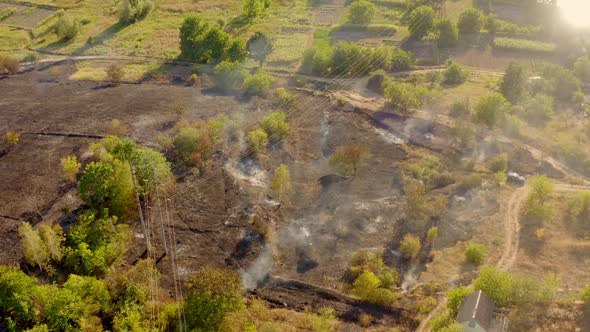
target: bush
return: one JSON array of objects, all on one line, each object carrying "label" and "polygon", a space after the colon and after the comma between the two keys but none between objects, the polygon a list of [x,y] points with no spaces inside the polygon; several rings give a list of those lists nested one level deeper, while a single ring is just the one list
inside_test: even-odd
[{"label": "bush", "polygon": [[367,0],[353,0],[348,6],[348,18],[351,23],[356,24],[361,24],[365,25],[370,23],[376,12],[376,6],[371,1]]},{"label": "bush", "polygon": [[55,32],[59,37],[64,39],[69,40],[75,37],[79,33],[80,29],[80,25],[78,21],[70,16],[65,14],[60,17],[54,28]]},{"label": "bush", "polygon": [[526,91],[527,77],[526,69],[524,65],[520,63],[515,62],[511,62],[507,68],[501,82],[500,87],[500,92],[504,95],[506,99],[512,103],[516,103],[520,101],[524,95]]},{"label": "bush", "polygon": [[256,74],[246,77],[243,83],[243,87],[248,95],[254,95],[265,96],[270,88],[273,80],[271,76],[263,70],[259,70]]},{"label": "bush", "polygon": [[214,74],[217,85],[221,88],[225,90],[233,91],[237,90],[242,86],[244,81],[248,74],[241,64],[234,62],[225,61],[220,63],[216,66],[214,70]]},{"label": "bush", "polygon": [[571,102],[577,92],[581,91],[581,82],[576,77],[573,72],[558,65],[552,64],[545,64],[541,71],[541,76],[548,84],[549,91],[543,91],[552,95],[556,100],[564,102]]},{"label": "bush", "polygon": [[435,13],[431,6],[419,6],[413,10],[410,14],[409,19],[409,23],[408,28],[412,36],[419,39],[423,37],[429,33],[434,26]]},{"label": "bush", "polygon": [[466,258],[468,262],[475,264],[480,264],[484,261],[487,256],[487,252],[484,245],[479,243],[469,243],[466,248],[464,253]]},{"label": "bush", "polygon": [[3,138],[3,141],[7,144],[11,146],[17,145],[20,139],[20,134],[16,132],[12,131],[8,131],[10,132],[6,132]]},{"label": "bush", "polygon": [[266,9],[270,7],[270,0],[243,0],[243,7],[244,15],[247,17],[251,19],[260,16]]},{"label": "bush", "polygon": [[191,85],[196,86],[200,86],[201,80],[198,74],[194,73],[189,77],[188,81]]},{"label": "bush", "polygon": [[462,286],[458,287],[447,292],[446,291],[447,303],[447,307],[450,311],[450,312],[453,317],[457,315],[459,311],[464,298],[468,296],[474,292],[473,288]]},{"label": "bush", "polygon": [[193,61],[205,63],[225,61],[233,63],[242,61],[247,55],[247,46],[242,40],[233,38],[226,32],[217,26],[211,27],[199,17],[191,15],[185,18],[180,29],[180,43],[181,57]]},{"label": "bush", "polygon": [[389,79],[385,71],[383,70],[378,70],[372,72],[369,77],[367,85],[367,88],[372,91],[381,94],[383,94],[386,81]]},{"label": "bush", "polygon": [[113,214],[120,215],[128,204],[130,199],[132,199],[133,189],[130,173],[129,166],[120,162],[111,164],[100,162],[91,162],[85,168],[79,183],[79,194],[81,199],[93,209],[101,214],[104,209],[109,209]]},{"label": "bush", "polygon": [[106,70],[107,77],[112,84],[117,85],[121,83],[123,79],[124,75],[124,71],[121,65],[117,64],[111,64]]},{"label": "bush", "polygon": [[506,153],[501,153],[488,161],[488,168],[491,172],[495,173],[500,172],[506,172],[508,168],[508,154]]},{"label": "bush", "polygon": [[554,113],[554,101],[553,97],[541,94],[538,94],[526,101],[527,102],[523,105],[524,109],[524,118],[530,123],[537,126],[544,126],[545,124],[550,118]]},{"label": "bush", "polygon": [[531,217],[536,221],[542,223],[549,220],[553,217],[554,213],[553,207],[549,199],[553,193],[554,189],[554,184],[552,180],[543,175],[538,175],[531,178],[529,181],[531,188],[525,204],[527,216]]},{"label": "bush", "polygon": [[433,244],[435,239],[438,237],[439,229],[437,226],[433,226],[429,228],[427,232],[427,242],[431,245]]},{"label": "bush", "polygon": [[128,24],[134,23],[146,17],[152,9],[152,4],[150,0],[122,0],[120,4],[119,11],[119,18],[121,23]]},{"label": "bush", "polygon": [[417,258],[420,251],[421,247],[420,239],[416,236],[411,234],[406,234],[403,238],[400,244],[400,251],[408,258],[413,259]]},{"label": "bush", "polygon": [[362,163],[371,157],[370,151],[368,147],[360,145],[346,145],[340,147],[330,156],[329,161],[330,167],[343,176],[354,176]]},{"label": "bush", "polygon": [[248,139],[250,146],[252,150],[255,154],[258,154],[264,151],[269,142],[268,136],[267,134],[263,129],[259,128],[248,132]]},{"label": "bush", "polygon": [[444,78],[444,82],[447,84],[462,84],[467,79],[468,75],[468,74],[459,64],[453,63],[443,72]]},{"label": "bush", "polygon": [[20,65],[18,60],[15,56],[9,55],[0,55],[0,73],[6,73],[9,75],[13,75],[17,73],[19,69]]},{"label": "bush", "polygon": [[587,57],[579,57],[574,64],[574,72],[578,78],[582,81],[586,82],[590,82],[590,59]]},{"label": "bush", "polygon": [[482,13],[478,10],[474,8],[469,8],[462,13],[459,17],[458,22],[458,29],[461,34],[472,34],[479,33],[482,27],[483,23],[483,17]]},{"label": "bush", "polygon": [[432,176],[431,180],[431,184],[434,189],[443,188],[455,183],[455,178],[451,173],[445,172],[443,173],[438,173]]},{"label": "bush", "polygon": [[287,194],[292,190],[291,184],[291,180],[289,170],[285,164],[281,164],[280,166],[275,169],[274,174],[271,185],[271,188],[276,196],[280,199],[286,194]]},{"label": "bush", "polygon": [[286,138],[290,133],[290,127],[288,122],[286,113],[279,111],[274,111],[262,118],[260,122],[260,125],[264,130],[267,134],[269,139],[272,141],[279,141]]},{"label": "bush", "polygon": [[295,96],[287,91],[286,89],[281,87],[282,88],[277,88],[275,92],[276,96],[281,104],[285,106],[290,106],[294,103],[295,99]]},{"label": "bush", "polygon": [[503,37],[496,37],[493,42],[494,48],[515,51],[521,51],[543,53],[551,53],[555,52],[556,48],[556,44],[524,39],[519,39]]},{"label": "bush", "polygon": [[62,169],[66,178],[70,181],[72,182],[76,182],[77,175],[81,167],[81,163],[79,163],[77,157],[74,155],[70,155],[61,159],[61,163]]},{"label": "bush", "polygon": [[242,62],[249,55],[245,41],[239,38],[235,38],[231,40],[231,41],[225,53],[225,57],[228,61],[237,62]]},{"label": "bush", "polygon": [[488,266],[482,268],[478,277],[473,282],[475,289],[479,289],[486,293],[497,305],[504,306],[509,303],[513,290],[514,278],[510,273],[499,270],[496,266]]},{"label": "bush", "polygon": [[449,114],[453,117],[462,118],[468,117],[471,113],[468,100],[457,100],[455,101],[454,101],[450,108]]},{"label": "bush", "polygon": [[426,88],[407,83],[396,83],[392,82],[385,87],[384,94],[385,99],[390,105],[398,107],[403,111],[410,113],[416,108],[422,105],[425,97],[427,96],[429,91]]},{"label": "bush", "polygon": [[588,285],[582,290],[581,295],[581,300],[586,304],[590,304],[590,285]]},{"label": "bush", "polygon": [[406,51],[400,48],[396,48],[392,50],[391,59],[391,70],[398,71],[409,70],[415,62],[414,56],[410,51]]},{"label": "bush", "polygon": [[509,102],[500,94],[496,93],[491,94],[487,95],[480,98],[475,108],[476,120],[486,125],[491,128],[497,125],[504,117],[504,115],[509,106]]},{"label": "bush", "polygon": [[380,280],[372,271],[365,271],[354,281],[352,290],[355,295],[368,302],[383,305],[393,305],[399,297],[399,295],[386,288],[383,288]]},{"label": "bush", "polygon": [[470,174],[463,179],[459,185],[458,188],[460,191],[465,192],[480,187],[482,183],[482,179],[480,175],[476,174]]}]

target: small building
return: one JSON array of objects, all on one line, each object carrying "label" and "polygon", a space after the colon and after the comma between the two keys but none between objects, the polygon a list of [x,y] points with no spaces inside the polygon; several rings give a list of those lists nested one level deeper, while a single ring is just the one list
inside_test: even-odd
[{"label": "small building", "polygon": [[462,304],[456,319],[464,328],[464,332],[490,332],[492,327],[493,319],[494,303],[483,291],[478,290],[465,298]]}]

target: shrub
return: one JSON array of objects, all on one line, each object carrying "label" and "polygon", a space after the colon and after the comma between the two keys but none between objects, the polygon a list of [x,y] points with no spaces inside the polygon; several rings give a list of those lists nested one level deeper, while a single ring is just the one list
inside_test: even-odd
[{"label": "shrub", "polygon": [[60,17],[54,28],[56,33],[59,37],[64,39],[69,40],[75,37],[79,33],[80,29],[80,25],[78,21],[70,16],[65,14]]},{"label": "shrub", "polygon": [[3,139],[5,143],[11,146],[18,144],[18,143],[20,139],[20,134],[16,132],[12,131],[10,131],[6,133],[5,134],[3,138]]},{"label": "shrub", "polygon": [[479,243],[469,243],[466,248],[464,253],[466,258],[468,262],[475,264],[480,264],[484,261],[487,256],[487,252],[484,245]]},{"label": "shrub", "polygon": [[443,173],[438,173],[432,176],[431,181],[430,181],[433,188],[437,189],[446,187],[454,183],[455,183],[455,178],[451,173],[445,172]]},{"label": "shrub", "polygon": [[494,39],[493,44],[494,48],[507,50],[518,51],[534,52],[541,53],[553,53],[556,49],[556,44],[537,41],[524,39],[519,39],[503,37],[498,37]]},{"label": "shrub", "polygon": [[258,154],[264,151],[269,142],[268,136],[267,134],[263,129],[259,128],[248,132],[248,140],[251,148],[255,154]]},{"label": "shrub", "polygon": [[210,148],[210,144],[208,144],[208,139],[205,139],[205,134],[197,128],[193,127],[187,127],[182,129],[181,129],[172,142],[177,159],[183,161],[188,164],[194,164],[198,163],[197,159],[203,159],[199,154],[206,154],[206,149]]},{"label": "shrub", "polygon": [[457,288],[450,290],[446,292],[447,302],[447,308],[449,309],[452,316],[456,316],[459,311],[464,298],[468,296],[474,292],[473,288],[462,286],[457,287]]},{"label": "shrub", "polygon": [[0,55],[0,72],[6,73],[9,75],[13,75],[17,73],[20,65],[18,60],[15,56],[9,55]]},{"label": "shrub", "polygon": [[117,85],[121,83],[123,79],[124,75],[124,71],[121,65],[117,64],[111,64],[106,70],[107,77],[112,84]]},{"label": "shrub", "polygon": [[586,304],[590,304],[590,285],[588,285],[582,290],[581,295],[581,300]]},{"label": "shrub", "polygon": [[91,162],[85,168],[79,183],[80,198],[87,204],[96,211],[100,213],[103,209],[107,208],[117,215],[121,214],[132,197],[133,188],[131,183],[129,166],[120,162],[111,164],[100,162]]},{"label": "shrub", "polygon": [[544,91],[552,95],[556,100],[566,102],[571,102],[574,95],[579,91],[581,91],[581,83],[576,77],[573,72],[558,65],[552,64],[545,64],[541,71],[541,76],[547,81],[549,90],[550,91]]},{"label": "shrub", "polygon": [[399,295],[386,288],[383,288],[381,281],[372,271],[365,271],[354,281],[352,290],[355,295],[368,302],[383,305],[393,305],[399,297]]},{"label": "shrub", "polygon": [[437,226],[432,226],[434,227],[429,228],[427,232],[427,240],[430,245],[432,245],[433,244],[435,239],[438,237],[439,229]]},{"label": "shrub", "polygon": [[233,38],[230,43],[225,54],[225,58],[229,61],[236,62],[242,62],[248,55],[247,45],[246,45],[245,41],[239,38]]},{"label": "shrub", "polygon": [[491,128],[497,125],[503,118],[505,113],[509,106],[509,102],[500,94],[496,93],[491,94],[487,95],[480,98],[475,108],[476,119],[480,122],[486,125]]},{"label": "shrub", "polygon": [[134,23],[146,17],[152,9],[152,4],[150,0],[122,0],[120,4],[119,11],[119,18],[121,23],[128,24]]},{"label": "shrub", "polygon": [[416,38],[421,38],[428,34],[434,26],[434,22],[435,16],[434,10],[429,6],[419,6],[413,10],[410,14],[409,19],[409,23],[408,28],[412,36]]},{"label": "shrub", "polygon": [[480,175],[476,174],[471,174],[467,176],[461,181],[461,182],[458,187],[459,190],[464,192],[480,187],[482,183],[482,179]]},{"label": "shrub", "polygon": [[18,232],[21,238],[25,260],[32,266],[36,266],[52,274],[55,271],[51,264],[51,259],[50,254],[37,231],[33,229],[31,225],[27,222],[25,222],[19,227]]},{"label": "shrub", "polygon": [[260,120],[260,125],[264,130],[267,134],[270,140],[279,141],[286,138],[290,133],[290,127],[288,122],[286,113],[279,111],[273,111]]},{"label": "shrub", "polygon": [[225,61],[220,63],[215,67],[214,72],[216,82],[219,87],[225,90],[238,90],[242,86],[244,81],[248,74],[241,64],[234,62]]},{"label": "shrub", "polygon": [[256,74],[246,77],[243,83],[243,87],[248,94],[253,95],[265,96],[270,88],[272,82],[272,78],[269,74],[262,70],[259,70]]},{"label": "shrub", "polygon": [[510,301],[513,289],[514,278],[510,273],[502,271],[496,267],[492,266],[488,266],[482,268],[478,277],[473,282],[475,289],[479,289],[486,293],[497,305],[502,306],[506,305]]},{"label": "shrub", "polygon": [[524,106],[524,116],[527,121],[534,125],[539,126],[543,126],[550,118],[554,113],[554,98],[543,94],[538,94],[533,97],[525,102]]},{"label": "shrub", "polygon": [[468,74],[459,64],[453,63],[443,72],[444,78],[444,82],[447,84],[462,84],[467,79],[468,75]]},{"label": "shrub", "polygon": [[411,234],[406,234],[403,238],[400,244],[400,251],[408,258],[413,259],[417,258],[420,251],[421,247],[420,239],[416,236]]},{"label": "shrub", "polygon": [[188,81],[191,85],[196,86],[200,86],[201,80],[198,74],[194,73],[189,77]]},{"label": "shrub", "polygon": [[76,182],[77,175],[81,167],[81,163],[79,163],[77,157],[74,155],[70,155],[61,159],[61,163],[62,169],[66,178],[70,181],[72,182]]},{"label": "shrub", "polygon": [[574,72],[579,79],[585,82],[590,82],[590,59],[587,57],[579,57],[574,64]]},{"label": "shrub", "polygon": [[250,18],[254,18],[260,16],[266,9],[270,7],[270,0],[243,0],[243,10],[246,17]]},{"label": "shrub", "polygon": [[384,70],[378,70],[372,72],[369,77],[367,85],[367,88],[372,91],[381,94],[383,94],[384,90],[384,86],[387,79],[388,81],[388,76]]},{"label": "shrub", "polygon": [[488,161],[488,169],[492,172],[494,173],[499,172],[503,172],[507,171],[508,167],[508,154],[506,153],[501,153]]},{"label": "shrub", "polygon": [[410,51],[406,51],[400,48],[396,48],[392,50],[391,59],[391,70],[398,71],[409,70],[415,62],[414,56]]},{"label": "shrub", "polygon": [[483,17],[482,13],[478,10],[474,8],[469,8],[462,13],[459,17],[458,22],[458,29],[461,34],[472,34],[479,33],[482,27],[483,23]]},{"label": "shrub", "polygon": [[286,194],[287,194],[292,190],[291,184],[291,180],[289,170],[285,164],[281,164],[280,166],[275,169],[274,174],[271,185],[271,188],[276,196],[280,199]]},{"label": "shrub", "polygon": [[468,100],[455,100],[451,106],[449,111],[449,115],[453,117],[459,117],[463,118],[469,116],[471,112],[470,109]]},{"label": "shrub", "polygon": [[295,96],[287,91],[286,89],[281,87],[276,89],[275,93],[277,97],[281,104],[285,106],[291,106],[295,100]]},{"label": "shrub", "polygon": [[419,86],[415,86],[408,83],[394,83],[392,82],[385,87],[384,96],[387,102],[393,106],[399,107],[403,112],[412,112],[415,108],[419,107],[423,104],[424,98],[428,95],[428,91],[426,88]]},{"label": "shrub", "polygon": [[525,204],[526,208],[526,212],[528,216],[533,218],[537,221],[542,223],[551,219],[554,213],[552,204],[549,200],[554,190],[554,184],[552,180],[543,175],[538,175],[531,178],[529,181],[531,188]]},{"label": "shrub", "polygon": [[404,188],[405,196],[405,211],[406,217],[410,220],[414,222],[422,223],[428,219],[430,215],[429,206],[426,201],[426,194],[424,186],[422,182],[413,180],[407,183]]},{"label": "shrub", "polygon": [[267,35],[262,32],[257,31],[249,39],[247,43],[247,47],[249,51],[250,57],[258,62],[261,67],[264,62],[273,49],[273,45],[271,39]]},{"label": "shrub", "polygon": [[360,145],[346,145],[338,148],[329,158],[329,164],[332,169],[344,176],[354,176],[362,163],[371,157],[370,151],[368,147]]},{"label": "shrub", "polygon": [[365,0],[353,0],[348,6],[348,18],[351,23],[356,24],[366,24],[370,23],[376,12],[376,6],[371,1]]}]

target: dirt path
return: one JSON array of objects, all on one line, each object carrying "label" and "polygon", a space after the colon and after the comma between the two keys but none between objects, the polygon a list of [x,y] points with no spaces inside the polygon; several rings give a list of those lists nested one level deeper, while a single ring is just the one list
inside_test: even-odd
[{"label": "dirt path", "polygon": [[516,190],[511,194],[506,211],[504,221],[504,225],[506,237],[506,240],[502,254],[496,265],[499,268],[503,270],[509,270],[514,264],[516,260],[519,244],[520,227],[519,220],[520,212],[523,204],[528,194],[529,188],[526,186]]}]

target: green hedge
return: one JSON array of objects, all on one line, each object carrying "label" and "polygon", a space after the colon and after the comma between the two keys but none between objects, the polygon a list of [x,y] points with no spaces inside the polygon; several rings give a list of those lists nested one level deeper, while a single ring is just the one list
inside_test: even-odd
[{"label": "green hedge", "polygon": [[552,43],[548,43],[530,40],[524,39],[507,38],[503,37],[499,37],[494,39],[494,48],[507,50],[518,51],[532,52],[539,53],[553,53],[556,49],[556,45]]}]

